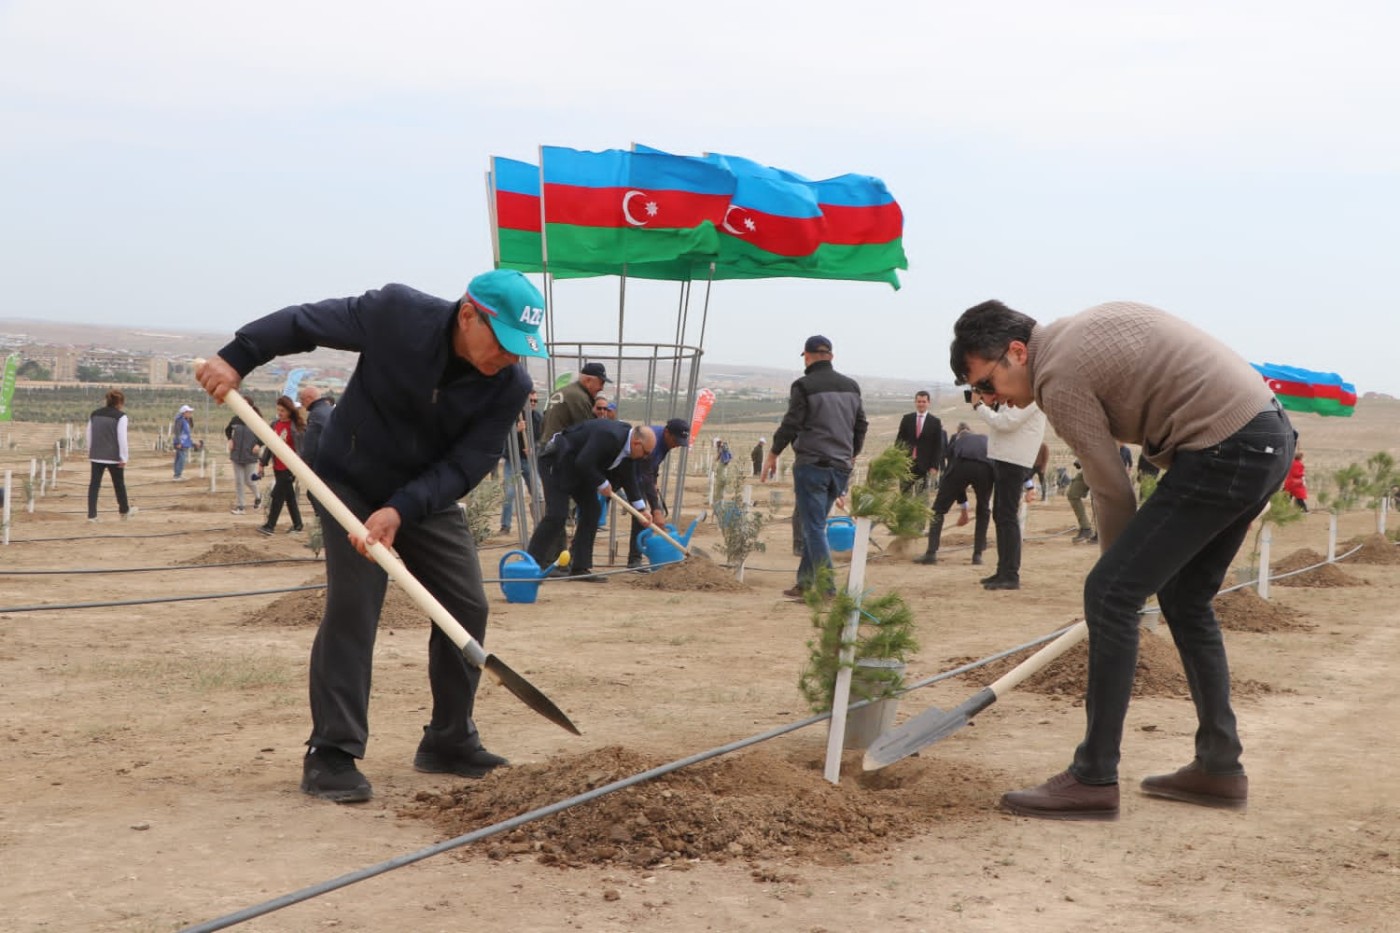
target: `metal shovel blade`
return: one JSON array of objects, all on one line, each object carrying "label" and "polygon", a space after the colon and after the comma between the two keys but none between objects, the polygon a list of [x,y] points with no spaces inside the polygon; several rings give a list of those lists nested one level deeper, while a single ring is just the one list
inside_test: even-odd
[{"label": "metal shovel blade", "polygon": [[870,771],[890,765],[952,734],[967,725],[975,715],[995,701],[996,696],[989,688],[985,688],[949,712],[933,706],[897,727],[881,735],[867,750],[863,759],[863,770]]},{"label": "metal shovel blade", "polygon": [[531,709],[575,735],[581,735],[579,730],[566,715],[545,695],[497,657],[487,654],[482,668],[492,674],[497,681]]}]

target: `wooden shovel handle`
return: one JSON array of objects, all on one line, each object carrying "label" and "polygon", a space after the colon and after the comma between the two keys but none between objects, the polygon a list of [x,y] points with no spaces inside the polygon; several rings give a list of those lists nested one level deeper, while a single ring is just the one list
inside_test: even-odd
[{"label": "wooden shovel handle", "polygon": [[1088,635],[1087,623],[1081,620],[993,683],[988,688],[998,698],[1047,666],[1081,641]]},{"label": "wooden shovel handle", "polygon": [[639,511],[629,502],[614,491],[610,490],[610,496],[628,512],[642,521],[655,532],[678,549],[682,551],[686,556],[690,556],[690,552],[687,546],[683,544],[666,532],[664,528]]},{"label": "wooden shovel handle", "polygon": [[[252,408],[237,390],[229,390],[223,401],[293,473],[300,482],[346,531],[363,538],[368,534],[367,528],[341,500]],[[369,554],[386,572],[455,644],[471,664],[479,668],[484,666],[488,655],[482,647],[451,614],[413,575],[396,555],[381,543],[377,542],[367,548]]]}]

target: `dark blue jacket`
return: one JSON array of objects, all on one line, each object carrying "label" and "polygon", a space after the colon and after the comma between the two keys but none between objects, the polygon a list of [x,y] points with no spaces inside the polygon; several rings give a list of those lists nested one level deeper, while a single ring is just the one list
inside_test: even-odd
[{"label": "dark blue jacket", "polygon": [[606,481],[616,490],[624,490],[635,507],[642,510],[646,505],[637,477],[637,462],[624,455],[616,469],[610,465],[627,449],[632,428],[629,423],[607,419],[594,419],[567,428],[554,440],[555,480],[561,488],[581,491],[595,489]]},{"label": "dark blue jacket", "polygon": [[458,304],[395,283],[363,295],[288,307],[245,325],[218,354],[242,375],[278,356],[325,347],[360,352],[359,362],[320,439],[316,467],[321,478],[350,485],[372,505],[395,507],[405,524],[415,522],[435,511],[452,506],[491,470],[532,385],[524,366],[510,366],[489,378],[452,352],[452,341]]}]

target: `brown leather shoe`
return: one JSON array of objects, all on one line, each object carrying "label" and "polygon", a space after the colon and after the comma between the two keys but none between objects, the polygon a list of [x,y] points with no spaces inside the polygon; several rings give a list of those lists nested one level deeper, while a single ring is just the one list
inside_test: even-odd
[{"label": "brown leather shoe", "polygon": [[1246,775],[1217,775],[1206,772],[1196,760],[1171,774],[1150,776],[1141,781],[1141,791],[1147,795],[1218,808],[1241,810],[1247,808],[1248,780]]},{"label": "brown leather shoe", "polygon": [[1113,821],[1119,817],[1119,788],[1117,784],[1103,785],[1090,785],[1082,783],[1066,770],[1037,787],[1003,794],[1000,806],[1012,813],[1023,816],[1047,819]]}]

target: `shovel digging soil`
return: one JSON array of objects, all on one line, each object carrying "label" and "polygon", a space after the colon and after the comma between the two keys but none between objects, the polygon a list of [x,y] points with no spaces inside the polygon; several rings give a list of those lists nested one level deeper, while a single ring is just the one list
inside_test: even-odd
[{"label": "shovel digging soil", "polygon": [[969,723],[976,715],[990,706],[1001,696],[1043,669],[1087,636],[1087,624],[1081,621],[990,685],[949,711],[931,707],[899,726],[883,734],[868,749],[863,760],[863,770],[870,771],[890,765],[950,735]]},{"label": "shovel digging soil", "polygon": [[[488,672],[503,686],[534,711],[575,735],[580,731],[563,712],[540,691],[494,655],[487,652],[416,578],[390,549],[376,542],[368,548],[369,554],[453,642],[473,666]],[[254,410],[236,390],[230,390],[223,400],[275,455],[283,461],[302,484],[350,534],[362,537],[367,535],[367,528]]]}]

